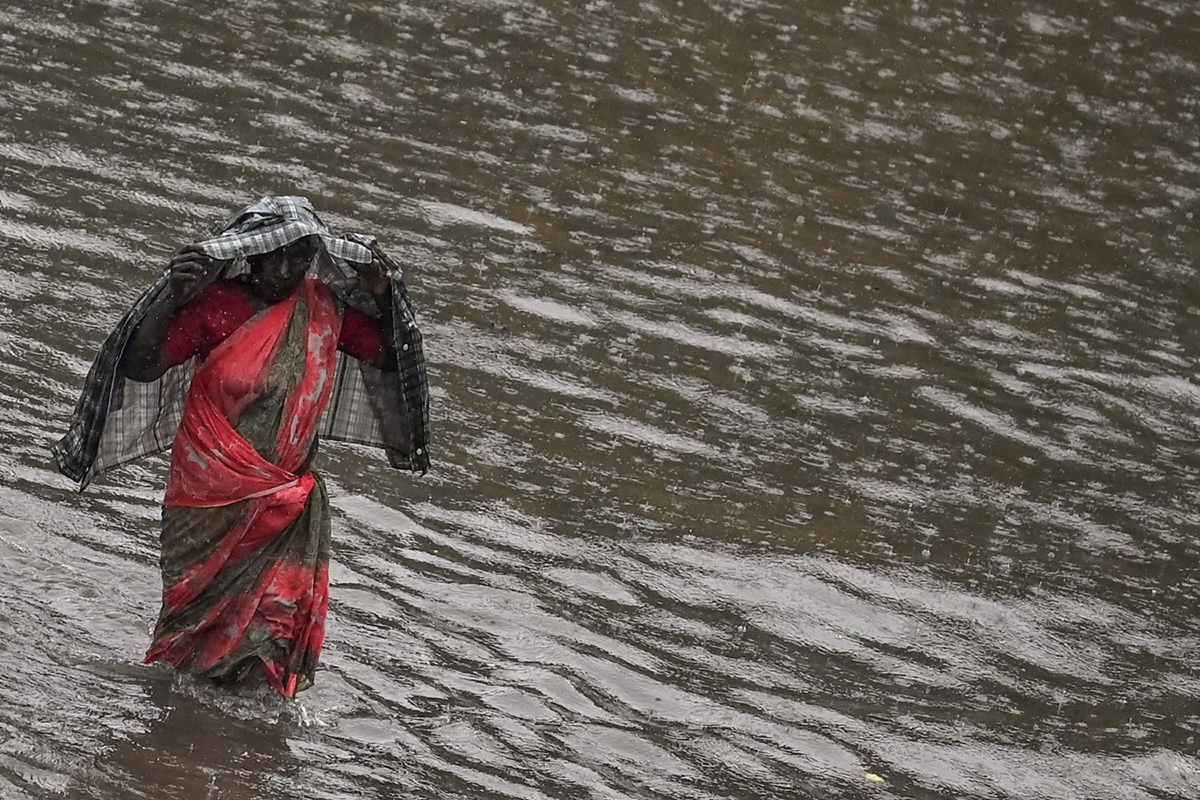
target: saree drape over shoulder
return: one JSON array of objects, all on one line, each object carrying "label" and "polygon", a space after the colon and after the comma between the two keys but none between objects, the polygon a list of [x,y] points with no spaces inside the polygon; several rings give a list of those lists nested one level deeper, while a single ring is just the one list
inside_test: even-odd
[{"label": "saree drape over shoulder", "polygon": [[[199,243],[216,261],[212,270],[192,291],[186,302],[205,300],[223,310],[219,297],[229,297],[247,256],[271,251],[303,236],[320,235],[324,245],[314,273],[292,297],[242,319],[154,381],[137,384],[118,371],[126,346],[167,281],[166,272],[133,306],[107,340],[89,373],[67,435],[52,449],[60,471],[85,486],[99,473],[142,456],[171,448],[171,469],[163,508],[162,551],[163,604],[146,662],[159,661],[221,681],[237,681],[259,663],[273,687],[289,697],[311,684],[324,639],[328,594],[330,516],[324,485],[308,466],[320,438],[380,446],[394,468],[427,471],[428,396],[422,342],[399,271],[370,236],[332,237],[304,198],[266,198],[234,215],[216,237]],[[357,290],[351,262],[365,263],[376,257],[390,272],[392,313],[383,315]],[[352,329],[369,332],[382,362],[358,359],[346,340]]]}]

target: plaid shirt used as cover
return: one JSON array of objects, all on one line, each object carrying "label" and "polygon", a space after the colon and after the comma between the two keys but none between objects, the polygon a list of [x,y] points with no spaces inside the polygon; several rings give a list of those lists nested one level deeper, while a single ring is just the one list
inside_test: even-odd
[{"label": "plaid shirt used as cover", "polygon": [[[237,212],[211,237],[197,244],[215,260],[207,275],[190,288],[184,303],[217,278],[233,277],[248,270],[246,257],[270,252],[311,234],[320,237],[324,247],[315,260],[315,274],[345,303],[374,317],[380,316],[372,297],[359,287],[351,262],[365,264],[378,257],[390,276],[392,304],[391,337],[397,360],[397,370],[389,373],[340,352],[331,399],[317,430],[322,438],[382,447],[392,467],[423,472],[429,469],[428,438],[429,412],[428,389],[422,340],[399,268],[383,253],[374,237],[358,234],[334,236],[319,219],[306,197],[267,197]],[[83,488],[102,472],[172,446],[194,370],[193,361],[171,368],[154,382],[140,383],[126,379],[117,371],[126,347],[151,306],[168,284],[168,269],[139,297],[104,343],[88,374],[66,435],[51,449],[59,470]]]}]

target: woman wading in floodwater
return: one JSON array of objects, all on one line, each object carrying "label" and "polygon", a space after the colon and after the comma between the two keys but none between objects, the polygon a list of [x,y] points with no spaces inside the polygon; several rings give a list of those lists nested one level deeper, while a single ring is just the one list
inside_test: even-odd
[{"label": "woman wading in floodwater", "polygon": [[236,683],[258,672],[288,698],[311,685],[324,640],[331,516],[323,482],[309,469],[320,437],[381,446],[395,468],[427,470],[428,397],[421,340],[400,274],[371,236],[332,236],[304,197],[268,197],[239,211],[214,236],[182,248],[155,285],[138,300],[106,342],[90,372],[69,431],[53,451],[61,472],[85,485],[99,472],[171,446],[171,469],[163,505],[161,537],[163,603],[146,662],[160,661],[223,683]]}]

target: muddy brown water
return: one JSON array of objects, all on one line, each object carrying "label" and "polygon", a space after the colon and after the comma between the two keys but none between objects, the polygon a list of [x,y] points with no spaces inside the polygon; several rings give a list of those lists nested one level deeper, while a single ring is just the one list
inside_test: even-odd
[{"label": "muddy brown water", "polygon": [[[0,18],[0,798],[47,798],[1036,798],[1141,800],[1200,796],[1198,550],[1197,202],[1200,197],[1200,13],[1191,1],[698,2],[185,3],[115,0],[7,5]],[[294,704],[258,691],[222,692],[139,663],[157,610],[156,542],[162,459],[114,472],[80,495],[48,463],[91,359],[107,331],[178,246],[232,209],[264,193],[306,193],[335,227],[373,230],[405,266],[431,359],[435,469],[423,479],[392,471],[370,450],[329,444],[321,456],[336,512],[330,635],[317,686]]]}]

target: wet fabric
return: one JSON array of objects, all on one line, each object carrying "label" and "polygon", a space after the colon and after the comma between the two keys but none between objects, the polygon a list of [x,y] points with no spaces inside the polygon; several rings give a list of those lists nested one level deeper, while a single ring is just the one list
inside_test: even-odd
[{"label": "wet fabric", "polygon": [[[170,366],[181,365],[193,357],[203,360],[210,351],[254,315],[256,310],[246,286],[237,280],[221,280],[213,283],[175,313],[161,348],[161,362]],[[367,363],[378,365],[385,354],[378,321],[352,308],[345,308],[337,344],[339,350]]]},{"label": "wet fabric", "polygon": [[[399,267],[385,254],[374,237],[364,234],[333,235],[321,222],[306,199],[298,197],[265,198],[239,211],[199,243],[218,260],[185,300],[190,299],[218,279],[231,278],[247,270],[246,256],[262,253],[274,244],[286,245],[305,235],[318,235],[324,245],[311,270],[343,304],[371,316],[379,315],[370,297],[357,284],[353,264],[378,258],[388,271],[392,303],[388,335],[395,354],[395,367],[385,370],[344,353],[338,359],[332,394],[317,431],[322,438],[381,447],[394,468],[425,472],[428,468],[429,401],[423,342]],[[158,380],[142,384],[125,379],[118,370],[124,351],[145,314],[166,287],[169,274],[166,270],[133,304],[104,343],[89,372],[66,435],[51,449],[59,471],[84,486],[104,471],[171,447],[195,369],[191,361],[168,370]]]},{"label": "wet fabric", "polygon": [[289,697],[310,684],[321,652],[328,601],[329,510],[324,488],[306,466],[320,417],[332,391],[342,317],[327,286],[309,278],[293,296],[260,312],[216,346],[195,373],[172,452],[170,476],[164,504],[162,539],[163,606],[146,662],[159,661],[220,680],[236,681],[258,663],[275,689]]},{"label": "wet fabric", "polygon": [[239,210],[222,227],[220,233],[198,243],[206,253],[216,259],[223,260],[268,253],[310,235],[318,236],[331,256],[359,263],[370,262],[371,254],[369,248],[351,238],[334,236],[322,222],[307,198],[296,196],[265,197]]}]

